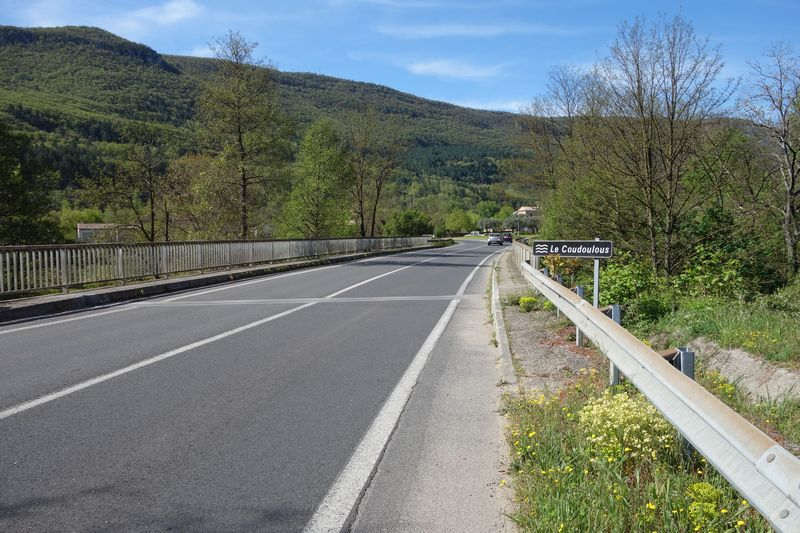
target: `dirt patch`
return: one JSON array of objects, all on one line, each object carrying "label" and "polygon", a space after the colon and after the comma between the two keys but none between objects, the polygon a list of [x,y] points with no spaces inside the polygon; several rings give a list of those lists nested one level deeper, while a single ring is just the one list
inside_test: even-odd
[{"label": "dirt patch", "polygon": [[735,383],[756,399],[766,400],[770,399],[775,400],[789,397],[800,398],[800,372],[795,372],[758,358],[740,349],[724,349],[712,341],[704,338],[699,338],[688,344],[695,352],[698,358],[706,367],[717,371],[729,381]]},{"label": "dirt patch", "polygon": [[[590,368],[599,368],[605,360],[593,350],[576,346],[575,341],[575,328],[565,318],[557,318],[554,313],[545,311],[522,312],[517,305],[503,305],[503,312],[511,352],[520,388],[524,391],[537,390],[555,392],[572,382],[581,373]],[[498,262],[498,285],[501,301],[506,302],[512,297],[534,293],[513,262],[513,254],[505,253]]]}]

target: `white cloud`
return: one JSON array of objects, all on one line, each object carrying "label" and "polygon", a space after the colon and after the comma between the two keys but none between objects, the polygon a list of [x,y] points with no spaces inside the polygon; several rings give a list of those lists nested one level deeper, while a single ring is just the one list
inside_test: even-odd
[{"label": "white cloud", "polygon": [[194,57],[214,57],[214,53],[208,45],[200,45],[193,48],[189,51],[188,55]]},{"label": "white cloud", "polygon": [[438,60],[412,62],[404,67],[411,73],[419,75],[425,75],[446,78],[469,79],[481,79],[494,77],[500,75],[503,69],[503,65],[478,66],[464,62],[444,59]]},{"label": "white cloud", "polygon": [[450,102],[456,105],[469,108],[496,111],[503,111],[519,113],[529,105],[529,102],[511,99],[509,100],[496,100],[482,101],[476,100],[454,101]]},{"label": "white cloud", "polygon": [[347,6],[361,4],[369,4],[387,7],[413,9],[414,8],[428,8],[443,7],[442,2],[423,0],[329,0],[329,5],[334,7]]},{"label": "white cloud", "polygon": [[107,16],[101,21],[101,25],[113,32],[129,37],[137,37],[151,32],[154,28],[171,26],[198,16],[203,12],[203,7],[193,0],[168,0],[167,2],[142,8],[112,16]]},{"label": "white cloud", "polygon": [[450,37],[492,37],[510,34],[530,34],[563,36],[564,35],[572,35],[578,32],[577,30],[554,26],[534,24],[481,24],[477,25],[465,24],[432,24],[430,25],[383,25],[376,28],[379,33],[395,37],[409,39],[420,39]]}]

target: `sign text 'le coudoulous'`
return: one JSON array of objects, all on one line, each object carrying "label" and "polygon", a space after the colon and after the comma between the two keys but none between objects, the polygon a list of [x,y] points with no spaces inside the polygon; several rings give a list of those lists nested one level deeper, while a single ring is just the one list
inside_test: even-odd
[{"label": "sign text 'le coudoulous'", "polygon": [[536,240],[532,242],[533,254],[537,256],[556,255],[564,257],[591,258],[611,258],[613,250],[613,243],[610,241],[592,240],[586,241],[566,241],[558,240],[550,241]]}]

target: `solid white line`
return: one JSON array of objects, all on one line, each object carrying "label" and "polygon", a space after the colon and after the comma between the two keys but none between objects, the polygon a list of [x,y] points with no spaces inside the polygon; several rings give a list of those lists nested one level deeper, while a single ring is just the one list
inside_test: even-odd
[{"label": "solid white line", "polygon": [[0,420],[55,400],[141,368],[148,366],[188,351],[211,343],[252,328],[262,325],[300,310],[315,305],[312,302],[288,310],[201,340],[141,361],[109,373],[101,375],[66,388],[17,405],[13,407],[0,411]]},{"label": "solid white line", "polygon": [[313,298],[315,297],[299,298],[250,299],[228,300],[197,300],[178,302],[146,302],[135,304],[141,307],[176,307],[209,306],[220,305],[225,306],[248,305],[263,305],[313,303],[357,303],[407,301],[419,301],[452,300],[456,295],[439,295],[437,296],[393,296],[361,297]]},{"label": "solid white line", "polygon": [[33,324],[7,329],[0,330],[0,335],[33,329],[80,320],[117,313],[129,310],[136,308],[134,304],[126,304],[125,306],[106,311],[87,314],[79,316],[40,323]]},{"label": "solid white line", "polygon": [[[224,332],[180,347],[175,349],[138,362],[112,372],[101,375],[60,390],[0,411],[0,420],[28,410],[117,377],[197,348],[286,316],[300,310],[316,305],[316,302],[310,302],[288,310]],[[325,297],[330,298],[354,288],[361,286],[368,282],[405,269],[418,264],[429,261],[435,257],[425,261],[397,269],[355,284]]]},{"label": "solid white line", "polygon": [[255,284],[262,283],[284,278],[318,271],[327,269],[338,268],[345,263],[338,264],[318,267],[307,269],[300,269],[296,271],[275,275],[269,275],[254,280],[239,282],[233,282],[220,287],[199,291],[195,291],[177,296],[169,297],[158,301],[169,302],[191,297],[204,295],[221,291],[238,288]]},{"label": "solid white line", "polygon": [[438,340],[444,332],[469,284],[480,267],[497,252],[494,252],[483,259],[471,272],[461,285],[457,294],[457,298],[452,300],[430,333],[379,412],[347,463],[305,527],[303,533],[329,533],[342,531],[348,526],[356,507],[370,480],[426,363]]}]

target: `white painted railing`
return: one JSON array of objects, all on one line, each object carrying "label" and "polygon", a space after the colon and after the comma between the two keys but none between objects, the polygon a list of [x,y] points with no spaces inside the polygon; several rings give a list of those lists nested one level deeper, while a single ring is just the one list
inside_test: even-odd
[{"label": "white painted railing", "polygon": [[770,523],[780,533],[800,533],[800,460],[701,386],[679,372],[654,351],[589,303],[530,265],[531,248],[515,242],[513,251],[515,259],[526,279],[580,329],[649,400],[664,416]]},{"label": "white painted railing", "polygon": [[420,246],[428,244],[428,237],[387,237],[383,238],[362,238],[306,240],[180,242],[121,244],[91,244],[43,246],[0,246],[0,294],[20,294],[37,291],[116,281],[124,281],[177,273],[225,268],[293,259],[338,254],[346,254]]}]

